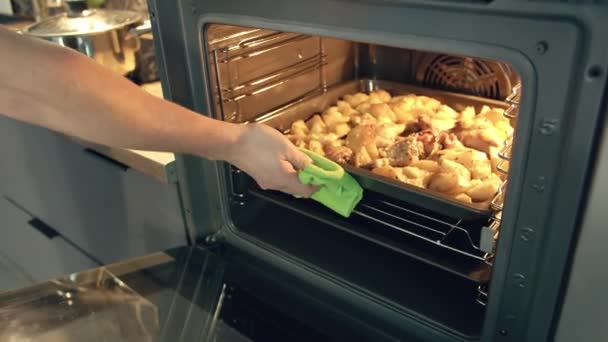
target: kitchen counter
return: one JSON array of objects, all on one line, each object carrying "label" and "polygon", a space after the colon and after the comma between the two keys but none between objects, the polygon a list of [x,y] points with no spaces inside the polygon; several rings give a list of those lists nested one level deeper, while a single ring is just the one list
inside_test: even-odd
[{"label": "kitchen counter", "polygon": [[89,149],[120,164],[148,175],[159,181],[166,183],[173,183],[177,182],[177,176],[175,166],[175,157],[174,153],[147,151],[110,147],[91,143],[78,139],[73,138],[75,141]]}]

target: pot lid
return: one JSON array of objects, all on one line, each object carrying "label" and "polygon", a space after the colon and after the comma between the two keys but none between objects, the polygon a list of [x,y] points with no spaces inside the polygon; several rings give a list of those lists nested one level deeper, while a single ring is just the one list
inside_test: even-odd
[{"label": "pot lid", "polygon": [[130,11],[108,10],[103,10],[95,9],[93,10],[85,10],[76,14],[72,14],[64,13],[50,17],[27,27],[23,32],[40,37],[47,37],[68,36],[101,33],[139,22],[143,20],[143,16],[137,12]]}]

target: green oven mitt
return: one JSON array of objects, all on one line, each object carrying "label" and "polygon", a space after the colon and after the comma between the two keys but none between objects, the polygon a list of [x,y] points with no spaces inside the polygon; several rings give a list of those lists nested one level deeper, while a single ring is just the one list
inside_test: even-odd
[{"label": "green oven mitt", "polygon": [[301,183],[314,185],[320,187],[318,191],[310,197],[341,215],[348,218],[362,197],[363,189],[352,176],[345,172],[341,166],[334,162],[318,154],[308,150],[300,149],[305,153],[314,161],[297,174]]}]

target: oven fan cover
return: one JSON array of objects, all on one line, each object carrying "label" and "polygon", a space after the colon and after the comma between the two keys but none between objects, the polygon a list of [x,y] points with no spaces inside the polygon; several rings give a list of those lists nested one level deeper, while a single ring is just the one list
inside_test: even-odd
[{"label": "oven fan cover", "polygon": [[418,64],[416,78],[417,82],[427,87],[461,92],[483,97],[497,99],[504,99],[511,94],[513,85],[517,83],[516,79],[516,74],[511,67],[503,63],[485,60],[476,58],[437,54],[425,54],[420,60]]}]

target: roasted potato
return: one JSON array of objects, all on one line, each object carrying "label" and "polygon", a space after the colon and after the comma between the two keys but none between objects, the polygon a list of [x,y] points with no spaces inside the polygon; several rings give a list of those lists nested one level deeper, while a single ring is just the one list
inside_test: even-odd
[{"label": "roasted potato", "polygon": [[483,106],[478,113],[471,105],[460,112],[432,97],[412,94],[394,96],[383,90],[375,90],[367,94],[362,92],[346,95],[334,105],[305,121],[300,120],[293,122],[287,138],[297,146],[307,148],[340,163],[371,169],[373,173],[401,182],[436,191],[451,196],[456,200],[465,203],[489,204],[506,177],[496,169],[500,160],[498,153],[503,148],[505,140],[512,136],[514,130],[510,120],[503,115],[504,109]]}]

